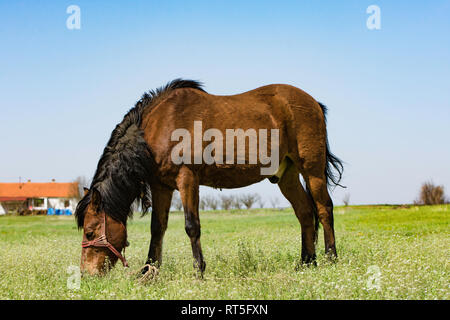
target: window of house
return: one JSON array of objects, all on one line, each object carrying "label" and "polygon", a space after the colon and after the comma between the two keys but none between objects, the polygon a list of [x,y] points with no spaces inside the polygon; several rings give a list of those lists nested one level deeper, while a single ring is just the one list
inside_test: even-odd
[{"label": "window of house", "polygon": [[44,205],[44,199],[42,198],[34,198],[33,201],[33,206],[36,207],[43,207]]},{"label": "window of house", "polygon": [[70,206],[70,201],[69,200],[65,200],[64,203],[64,207],[66,208]]}]

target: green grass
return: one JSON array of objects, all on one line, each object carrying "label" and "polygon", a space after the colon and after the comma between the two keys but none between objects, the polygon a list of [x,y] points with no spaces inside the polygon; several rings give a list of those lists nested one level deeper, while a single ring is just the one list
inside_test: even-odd
[{"label": "green grass", "polygon": [[[301,238],[299,223],[291,210],[258,210],[231,212],[201,212],[203,250],[207,266],[204,280],[196,278],[192,265],[192,255],[189,240],[184,231],[184,219],[181,213],[171,213],[164,245],[163,265],[158,278],[144,284],[138,281],[136,274],[145,261],[150,237],[149,217],[129,220],[129,240],[131,245],[127,250],[126,255],[131,267],[125,270],[119,263],[106,277],[84,277],[78,290],[67,289],[68,266],[79,266],[81,247],[81,233],[77,230],[73,217],[19,216],[0,216],[0,299],[449,299],[449,239],[450,206],[417,207],[405,208],[385,206],[335,208],[335,226],[339,258],[336,264],[329,264],[323,254],[323,231],[320,232],[318,248],[318,266],[295,271],[295,267],[300,258]],[[379,288],[368,289],[367,283],[374,275],[371,265],[379,270]]]}]

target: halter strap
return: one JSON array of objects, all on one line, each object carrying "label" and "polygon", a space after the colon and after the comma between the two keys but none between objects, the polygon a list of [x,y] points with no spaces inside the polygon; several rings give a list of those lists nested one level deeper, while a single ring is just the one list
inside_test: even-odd
[{"label": "halter strap", "polygon": [[89,241],[83,241],[82,244],[82,248],[93,247],[105,247],[109,249],[114,255],[122,261],[124,267],[128,267],[128,263],[123,255],[110,243],[108,241],[106,237],[106,217],[105,213],[102,213],[103,217],[103,222],[101,226],[101,232],[99,237],[93,240]]}]

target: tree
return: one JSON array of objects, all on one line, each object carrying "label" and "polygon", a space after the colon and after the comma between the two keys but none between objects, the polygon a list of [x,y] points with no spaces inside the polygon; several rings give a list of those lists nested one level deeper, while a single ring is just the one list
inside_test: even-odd
[{"label": "tree", "polygon": [[79,176],[73,181],[78,184],[78,189],[74,190],[73,189],[74,198],[77,198],[75,199],[80,200],[84,195],[84,188],[88,188],[90,184],[90,181],[84,176]]},{"label": "tree", "polygon": [[347,206],[349,205],[350,198],[350,194],[348,193],[347,192],[344,196],[343,201],[344,205]]},{"label": "tree", "polygon": [[199,202],[199,209],[203,211],[207,209],[206,203],[204,198],[202,197],[200,197]]},{"label": "tree", "polygon": [[258,194],[254,193],[252,194],[243,194],[240,198],[240,202],[248,209],[250,209],[260,198],[260,196]]},{"label": "tree", "polygon": [[231,206],[233,209],[241,209],[242,202],[241,201],[241,197],[237,195],[233,195],[232,197],[232,201]]},{"label": "tree", "polygon": [[222,209],[225,210],[229,210],[231,207],[233,202],[233,198],[232,196],[222,195],[221,194],[220,199],[221,203],[220,204]]},{"label": "tree", "polygon": [[205,202],[206,207],[212,210],[216,210],[218,207],[218,201],[216,197],[212,195],[207,195],[203,197],[203,198]]},{"label": "tree", "polygon": [[430,205],[443,204],[447,202],[448,202],[445,196],[444,190],[444,186],[440,185],[441,186],[436,186],[432,181],[428,181],[430,182],[423,183],[421,189],[418,199],[414,201],[415,204]]},{"label": "tree", "polygon": [[261,197],[259,197],[258,201],[257,201],[259,209],[260,208],[264,208],[265,200]]},{"label": "tree", "polygon": [[271,207],[275,209],[278,208],[279,202],[280,202],[278,197],[271,197],[270,200]]}]

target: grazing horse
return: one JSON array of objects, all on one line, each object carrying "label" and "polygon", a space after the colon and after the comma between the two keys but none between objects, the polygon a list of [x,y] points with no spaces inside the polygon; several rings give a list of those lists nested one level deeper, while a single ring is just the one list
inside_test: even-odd
[{"label": "grazing horse", "polygon": [[[184,209],[185,221],[185,230],[190,239],[194,260],[194,266],[202,275],[206,266],[202,252],[200,239],[199,186],[204,185],[216,188],[238,188],[250,185],[268,178],[273,183],[277,183],[282,193],[291,204],[301,225],[302,241],[301,259],[304,264],[315,264],[315,250],[319,221],[323,227],[326,254],[332,259],[336,257],[335,237],[333,222],[333,203],[328,192],[328,185],[333,184],[338,185],[343,169],[342,162],[329,151],[326,126],[326,108],[303,91],[293,86],[281,84],[267,85],[238,95],[222,96],[208,94],[197,81],[176,79],[165,86],[144,94],[113,131],[100,159],[91,185],[78,205],[75,214],[78,226],[83,229],[81,269],[91,274],[104,273],[120,259],[126,267],[127,263],[121,252],[128,245],[126,223],[128,217],[132,215],[131,205],[136,199],[141,201],[144,213],[152,207],[151,226],[151,238],[147,261],[142,273],[148,272],[149,266],[160,267],[162,259],[162,244],[167,225],[172,196],[175,189],[179,191]],[[266,163],[248,161],[256,153],[244,142],[252,140],[250,133],[261,132],[270,132],[267,145],[271,147],[271,153],[278,155],[275,171],[262,173]],[[245,154],[239,154],[239,145],[218,143],[219,134],[231,129],[242,129]],[[204,131],[203,139],[194,138],[194,143],[187,148],[179,148],[181,136],[173,133],[183,133],[183,142],[189,142],[189,136],[195,136],[199,123]],[[202,161],[202,151],[206,152],[208,140],[212,142],[212,135],[215,139],[214,161]],[[305,189],[300,182],[299,173],[305,179]],[[219,156],[226,153],[228,161],[222,161]],[[264,142],[260,139],[258,144],[261,150]]]}]

